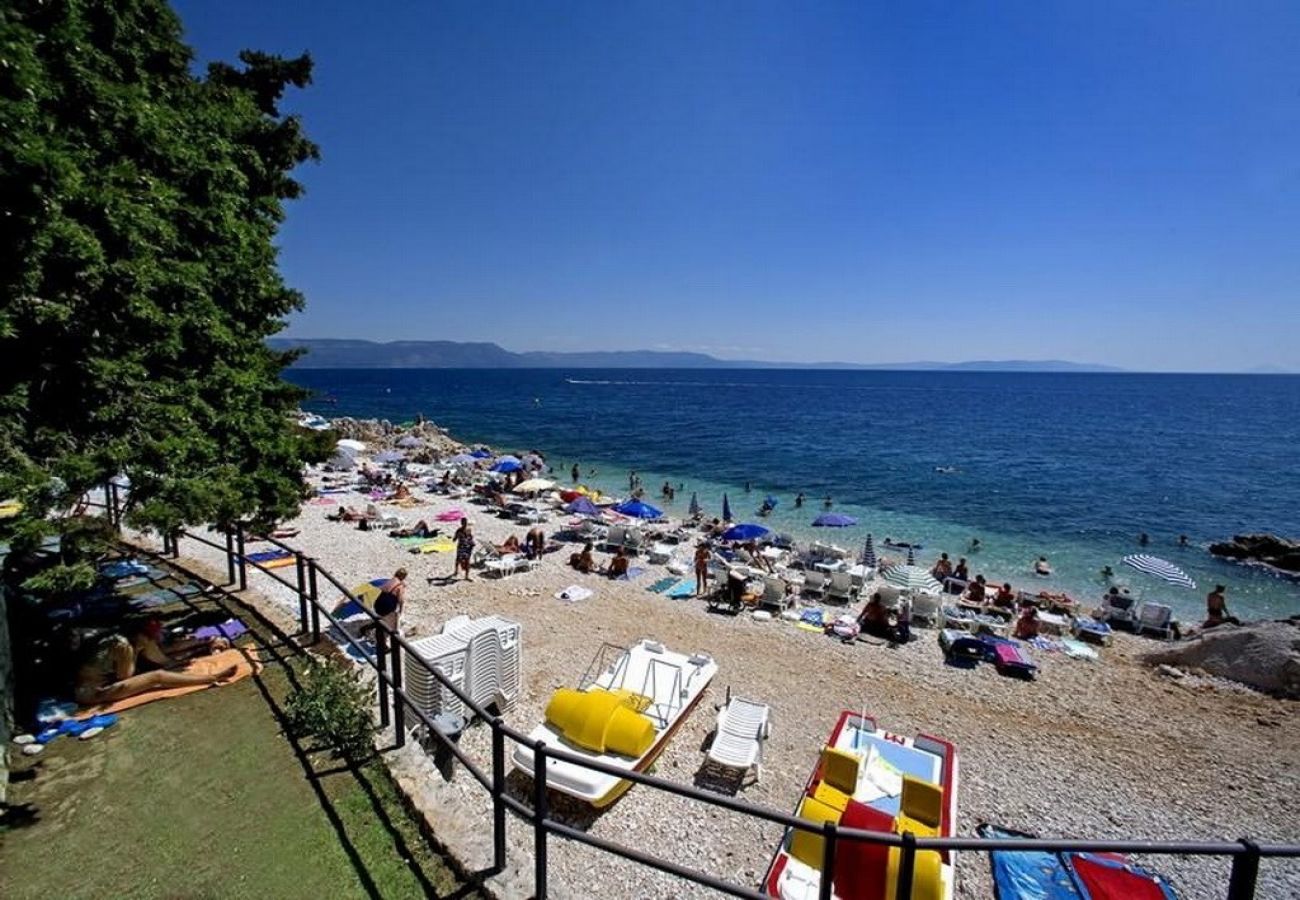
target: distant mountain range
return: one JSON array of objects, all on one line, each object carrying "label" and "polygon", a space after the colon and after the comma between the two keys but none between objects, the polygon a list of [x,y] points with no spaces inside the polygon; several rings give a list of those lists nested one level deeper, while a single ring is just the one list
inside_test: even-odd
[{"label": "distant mountain range", "polygon": [[307,352],[293,365],[298,368],[746,368],[933,370],[1008,372],[1116,372],[1124,370],[1104,365],[1054,360],[986,360],[949,363],[926,361],[884,364],[860,364],[837,362],[794,363],[720,359],[703,353],[653,351],[511,352],[491,342],[417,341],[374,342],[362,340],[273,338],[268,343],[278,349],[302,348]]}]

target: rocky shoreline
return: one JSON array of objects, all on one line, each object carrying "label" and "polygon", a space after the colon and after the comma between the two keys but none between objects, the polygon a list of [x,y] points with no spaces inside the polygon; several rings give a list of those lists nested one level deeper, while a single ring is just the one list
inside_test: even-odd
[{"label": "rocky shoreline", "polygon": [[1219,542],[1210,545],[1209,552],[1216,556],[1250,565],[1258,565],[1285,576],[1300,578],[1300,541],[1265,533],[1235,535],[1231,541]]}]

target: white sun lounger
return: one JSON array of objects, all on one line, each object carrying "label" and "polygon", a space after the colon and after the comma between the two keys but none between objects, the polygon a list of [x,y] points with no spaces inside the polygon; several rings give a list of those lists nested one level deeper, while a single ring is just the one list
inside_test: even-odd
[{"label": "white sun lounger", "polygon": [[1136,633],[1141,634],[1148,631],[1154,632],[1166,640],[1172,638],[1172,608],[1167,605],[1148,601],[1141,604],[1138,609],[1134,626]]},{"label": "white sun lounger", "polygon": [[764,742],[770,734],[770,706],[738,697],[732,697],[726,705],[719,711],[714,739],[707,752],[708,761],[723,767],[741,770],[743,779],[752,768],[755,773],[755,782],[760,781]]},{"label": "white sun lounger", "polygon": [[488,573],[495,573],[498,577],[503,578],[525,567],[526,560],[515,554],[506,554],[497,559],[489,560],[484,563],[484,570]]}]

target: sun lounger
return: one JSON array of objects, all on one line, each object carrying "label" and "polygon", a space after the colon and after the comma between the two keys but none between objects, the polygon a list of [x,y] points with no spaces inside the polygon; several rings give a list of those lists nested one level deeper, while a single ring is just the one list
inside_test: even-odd
[{"label": "sun lounger", "polygon": [[483,567],[486,573],[495,573],[498,577],[503,578],[526,566],[527,561],[522,557],[516,554],[506,554],[498,558],[486,561]]},{"label": "sun lounger", "polygon": [[675,548],[672,544],[661,542],[656,542],[651,547],[648,553],[648,558],[651,563],[666,563],[671,557]]},{"label": "sun lounger", "polygon": [[1137,634],[1142,634],[1149,631],[1158,635],[1163,639],[1170,639],[1173,633],[1172,626],[1172,608],[1167,605],[1151,602],[1144,602],[1138,609],[1134,627]]},{"label": "sun lounger", "polygon": [[939,643],[946,659],[951,663],[974,667],[985,658],[987,650],[985,643],[979,638],[966,632],[952,629],[942,629],[939,634]]},{"label": "sun lounger", "polygon": [[714,738],[707,752],[707,759],[712,763],[725,768],[741,770],[742,782],[751,769],[755,772],[755,782],[761,781],[763,746],[770,734],[770,706],[738,697],[730,697],[727,703],[719,710]]},{"label": "sun lounger", "polygon": [[986,635],[980,639],[986,644],[988,659],[1002,675],[1032,680],[1037,675],[1037,666],[1025,656],[1016,642]]},{"label": "sun lounger", "polygon": [[916,592],[911,598],[911,616],[913,623],[922,620],[931,625],[938,623],[941,617],[941,609],[942,599],[939,595],[926,592]]},{"label": "sun lounger", "polygon": [[830,580],[828,576],[820,572],[814,570],[810,570],[806,572],[803,586],[801,592],[805,596],[820,596],[825,594]]},{"label": "sun lounger", "polygon": [[829,584],[826,589],[826,596],[828,601],[841,601],[846,604],[851,602],[856,596],[856,589],[852,582],[852,576],[846,571],[836,571],[831,574]]},{"label": "sun lounger", "polygon": [[1137,619],[1137,600],[1130,595],[1125,594],[1117,595],[1108,594],[1103,596],[1100,606],[1103,621],[1112,626],[1121,625],[1131,627],[1135,626]]},{"label": "sun lounger", "polygon": [[785,608],[790,603],[786,584],[782,579],[775,576],[765,576],[764,581],[764,591],[758,601],[759,608],[773,609],[779,611]]},{"label": "sun lounger", "polygon": [[1075,635],[1080,640],[1104,646],[1108,646],[1113,641],[1113,631],[1107,623],[1085,618],[1075,619],[1073,630]]}]

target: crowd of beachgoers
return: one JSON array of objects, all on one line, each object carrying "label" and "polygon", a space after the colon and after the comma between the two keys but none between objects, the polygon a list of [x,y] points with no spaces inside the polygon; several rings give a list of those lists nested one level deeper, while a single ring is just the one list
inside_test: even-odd
[{"label": "crowd of beachgoers", "polygon": [[[523,685],[508,722],[526,732],[539,722],[554,690],[575,683],[604,641],[623,646],[649,636],[682,653],[707,652],[720,666],[709,703],[720,703],[727,690],[770,705],[774,729],[764,752],[764,777],[739,792],[744,799],[786,811],[794,805],[840,710],[866,710],[893,732],[939,735],[960,747],[961,779],[956,834],[971,835],[980,821],[1050,836],[1173,839],[1221,837],[1295,841],[1300,837],[1300,778],[1294,750],[1300,735],[1294,703],[1194,672],[1172,677],[1143,662],[1143,654],[1170,637],[1167,619],[1146,637],[1104,626],[1109,600],[1042,593],[944,569],[940,550],[922,559],[899,547],[873,559],[867,548],[796,542],[748,522],[661,518],[645,498],[601,496],[568,471],[554,473],[537,450],[509,455],[460,443],[426,422],[411,428],[345,423],[339,455],[307,476],[315,493],[280,534],[347,581],[384,580],[385,612],[409,638],[433,635],[452,615],[500,615],[523,625]],[[781,828],[742,817],[696,810],[679,797],[635,788],[599,816],[573,810],[574,820],[594,833],[756,886],[781,836]],[[574,895],[635,884],[640,894],[693,895],[696,889],[670,877],[556,840],[550,853],[554,874]],[[687,719],[656,765],[656,774],[697,784],[714,717],[700,710]],[[1147,860],[1188,897],[1222,895],[1227,861],[1169,857]],[[1023,667],[948,665],[955,637],[992,634],[1015,646]],[[988,861],[968,854],[958,868],[958,897],[991,897]],[[1300,871],[1279,864],[1261,875],[1276,897],[1300,891]],[[462,740],[467,751],[488,758],[486,729],[470,729]],[[270,583],[265,593],[296,610],[296,599]],[[462,778],[468,807],[481,794]],[[689,825],[704,814],[708,828]]]}]

